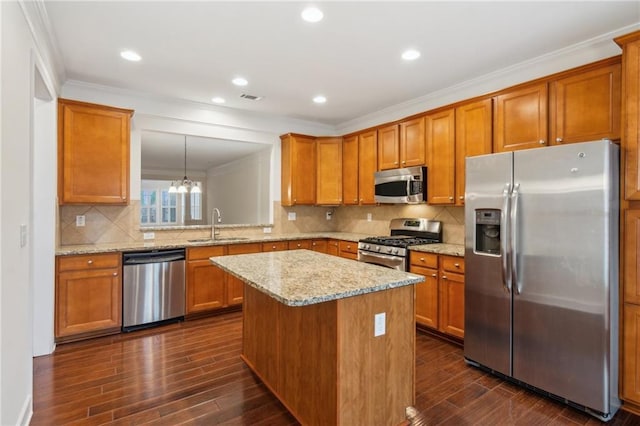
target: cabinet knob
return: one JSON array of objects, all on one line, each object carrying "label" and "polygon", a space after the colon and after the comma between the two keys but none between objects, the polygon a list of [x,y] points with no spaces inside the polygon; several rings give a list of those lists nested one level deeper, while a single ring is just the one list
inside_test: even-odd
[{"label": "cabinet knob", "polygon": [[448,278],[444,275],[443,274],[442,279],[446,279],[445,280]]},{"label": "cabinet knob", "polygon": [[91,265],[92,263],[93,265],[93,259],[92,261],[91,259],[87,261],[87,264]]},{"label": "cabinet knob", "polygon": [[297,246],[298,248],[301,247],[301,244],[298,243]]},{"label": "cabinet knob", "polygon": [[353,200],[355,201],[353,202],[356,202],[357,204],[358,200],[357,198]]},{"label": "cabinet knob", "polygon": [[425,260],[424,257],[421,257],[419,260],[422,262],[426,261]]},{"label": "cabinet knob", "polygon": [[113,274],[114,278],[116,276],[118,276],[118,274],[119,273],[115,272]]},{"label": "cabinet knob", "polygon": [[459,200],[464,200],[464,196],[459,196]]},{"label": "cabinet knob", "polygon": [[449,198],[450,201],[453,201],[454,199],[453,195],[452,197],[451,195]]},{"label": "cabinet knob", "polygon": [[538,143],[541,145],[545,145],[546,141],[545,143],[545,140],[540,139]]},{"label": "cabinet knob", "polygon": [[402,161],[402,164],[406,164],[406,161]]},{"label": "cabinet knob", "polygon": [[272,249],[276,249],[276,246],[274,245],[273,244]]},{"label": "cabinet knob", "polygon": [[556,140],[556,142],[561,143],[562,143],[563,139],[561,137],[557,137]]},{"label": "cabinet knob", "polygon": [[436,276],[437,278],[437,274],[433,273],[431,276],[435,278]]},{"label": "cabinet knob", "polygon": [[363,201],[363,199],[360,199],[361,204]]},{"label": "cabinet knob", "polygon": [[454,265],[457,269],[458,267],[459,269],[460,265],[459,263],[455,263]]},{"label": "cabinet knob", "polygon": [[316,242],[312,242],[312,246],[316,246]]},{"label": "cabinet knob", "polygon": [[398,162],[396,161],[393,163],[396,165],[398,165]]}]

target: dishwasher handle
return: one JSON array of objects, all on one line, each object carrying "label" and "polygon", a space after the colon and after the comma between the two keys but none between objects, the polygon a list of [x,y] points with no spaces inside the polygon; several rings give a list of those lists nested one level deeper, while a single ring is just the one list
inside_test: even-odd
[{"label": "dishwasher handle", "polygon": [[154,263],[168,262],[185,260],[185,252],[183,248],[179,250],[171,250],[147,252],[125,253],[123,255],[123,265],[132,265]]}]

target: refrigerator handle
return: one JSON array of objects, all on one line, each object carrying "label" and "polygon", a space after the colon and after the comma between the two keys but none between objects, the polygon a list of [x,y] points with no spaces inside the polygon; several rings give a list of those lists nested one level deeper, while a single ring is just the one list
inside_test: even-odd
[{"label": "refrigerator handle", "polygon": [[503,285],[507,293],[510,293],[511,289],[511,278],[508,269],[509,265],[508,254],[509,254],[508,245],[510,241],[509,236],[509,225],[508,223],[510,215],[509,210],[509,198],[511,190],[511,183],[506,183],[503,192],[503,199],[500,235],[501,235],[500,247],[502,264],[502,279]]},{"label": "refrigerator handle", "polygon": [[518,210],[519,192],[520,184],[515,182],[511,196],[510,227],[509,234],[511,242],[510,246],[511,268],[511,279],[515,294],[520,294],[521,290],[518,276],[517,253],[518,243],[517,232],[518,226],[517,222],[518,216]]}]

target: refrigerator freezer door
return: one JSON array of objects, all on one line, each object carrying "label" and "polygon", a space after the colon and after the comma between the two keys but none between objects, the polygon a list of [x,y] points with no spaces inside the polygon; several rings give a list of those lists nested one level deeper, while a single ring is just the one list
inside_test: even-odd
[{"label": "refrigerator freezer door", "polygon": [[541,149],[523,150],[514,153],[514,186],[519,185],[517,217],[514,224],[517,234],[514,264],[516,264],[513,301],[513,377],[543,390],[604,413],[610,412],[609,399],[611,390],[609,359],[617,354],[611,347],[611,320],[618,312],[612,312],[611,291],[618,281],[611,281],[611,269],[617,262],[617,196],[615,178],[617,171],[611,158],[615,153],[608,142],[590,142]]},{"label": "refrigerator freezer door", "polygon": [[[512,153],[505,153],[466,158],[466,169],[465,221],[466,225],[465,240],[465,331],[464,354],[467,360],[484,365],[506,375],[510,375],[511,361],[511,297],[506,279],[509,274],[502,269],[508,265],[506,254],[508,247],[506,243],[508,219],[507,204],[512,178]],[[500,247],[496,249],[492,243],[488,244],[492,248],[487,251],[487,241],[494,237],[497,231],[500,235]],[[496,218],[500,219],[499,229],[492,225]]]}]

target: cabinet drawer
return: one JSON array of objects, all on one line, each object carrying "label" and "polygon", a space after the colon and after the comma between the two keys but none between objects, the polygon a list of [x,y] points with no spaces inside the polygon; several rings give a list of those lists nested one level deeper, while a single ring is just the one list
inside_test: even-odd
[{"label": "cabinet drawer", "polygon": [[464,257],[448,256],[441,256],[442,265],[442,269],[445,271],[459,273],[465,273]]},{"label": "cabinet drawer", "polygon": [[310,249],[311,247],[311,240],[295,240],[293,241],[289,241],[288,244],[288,248],[289,250],[300,249]]},{"label": "cabinet drawer", "polygon": [[339,248],[340,252],[345,252],[353,254],[357,254],[358,248],[358,243],[356,242],[344,241],[340,241],[339,244]]},{"label": "cabinet drawer", "polygon": [[262,246],[262,250],[263,252],[288,250],[288,242],[286,241],[274,241],[276,242],[263,243]]},{"label": "cabinet drawer", "polygon": [[438,255],[434,254],[427,253],[421,252],[410,252],[410,265],[429,268],[436,269],[438,268]]},{"label": "cabinet drawer", "polygon": [[226,254],[226,246],[215,246],[193,247],[187,248],[187,260],[196,260],[207,259],[214,256],[222,256]]},{"label": "cabinet drawer", "polygon": [[227,254],[230,255],[243,254],[258,253],[262,251],[262,247],[260,243],[244,243],[242,244],[233,244],[228,246],[227,250]]},{"label": "cabinet drawer", "polygon": [[92,269],[115,268],[120,266],[121,258],[121,253],[80,255],[66,256],[60,256],[57,258],[58,262],[58,272],[67,271],[88,269]]}]

